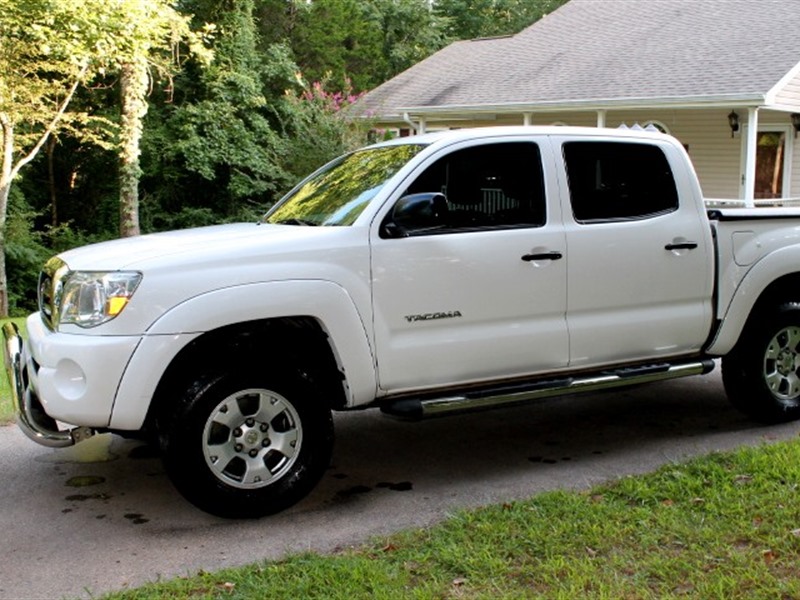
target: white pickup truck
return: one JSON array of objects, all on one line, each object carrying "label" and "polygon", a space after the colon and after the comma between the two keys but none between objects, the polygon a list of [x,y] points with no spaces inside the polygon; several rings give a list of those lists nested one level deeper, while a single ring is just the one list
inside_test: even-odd
[{"label": "white pickup truck", "polygon": [[756,419],[775,422],[800,418],[800,211],[791,209],[707,210],[688,155],[675,138],[655,133],[598,129],[524,127],[464,130],[403,138],[365,148],[332,161],[299,184],[258,223],[226,225],[125,239],[68,251],[48,261],[39,281],[40,311],[28,317],[26,342],[11,324],[4,328],[6,361],[14,384],[20,427],[34,440],[53,447],[74,444],[99,431],[150,436],[159,443],[167,472],[181,493],[199,508],[224,517],[255,517],[279,511],[307,495],[329,465],[333,441],[332,411],[376,406],[389,415],[410,419],[514,404],[552,396],[707,373],[721,356],[724,383],[732,403]]}]

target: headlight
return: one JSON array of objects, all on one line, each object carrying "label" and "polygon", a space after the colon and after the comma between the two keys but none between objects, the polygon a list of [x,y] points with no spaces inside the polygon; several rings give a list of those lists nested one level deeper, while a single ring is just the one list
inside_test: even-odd
[{"label": "headlight", "polygon": [[100,272],[76,271],[67,273],[62,283],[59,322],[63,324],[73,324],[86,328],[95,327],[112,319],[121,313],[130,300],[142,278],[142,274],[138,272]]}]

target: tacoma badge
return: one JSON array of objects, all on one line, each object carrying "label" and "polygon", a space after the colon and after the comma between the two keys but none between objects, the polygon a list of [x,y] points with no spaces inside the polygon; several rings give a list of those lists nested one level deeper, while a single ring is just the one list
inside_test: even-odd
[{"label": "tacoma badge", "polygon": [[454,318],[463,316],[458,310],[452,311],[430,313],[411,315],[404,316],[408,322],[412,322],[433,320]]}]

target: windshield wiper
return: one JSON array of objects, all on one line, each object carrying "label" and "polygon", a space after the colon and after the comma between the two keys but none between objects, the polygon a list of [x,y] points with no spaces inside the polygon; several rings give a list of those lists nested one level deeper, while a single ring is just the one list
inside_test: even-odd
[{"label": "windshield wiper", "polygon": [[278,221],[273,222],[273,224],[291,225],[312,226],[317,226],[317,223],[309,220],[294,218],[289,218]]}]

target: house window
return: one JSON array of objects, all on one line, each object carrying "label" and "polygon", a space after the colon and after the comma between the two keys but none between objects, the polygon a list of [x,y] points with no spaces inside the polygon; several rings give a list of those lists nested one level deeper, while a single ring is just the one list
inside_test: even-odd
[{"label": "house window", "polygon": [[676,210],[678,206],[678,196],[671,169],[665,156],[661,149],[651,144],[608,142],[567,142],[562,146],[568,177],[572,209],[575,220],[580,223],[594,223],[648,218]]}]

